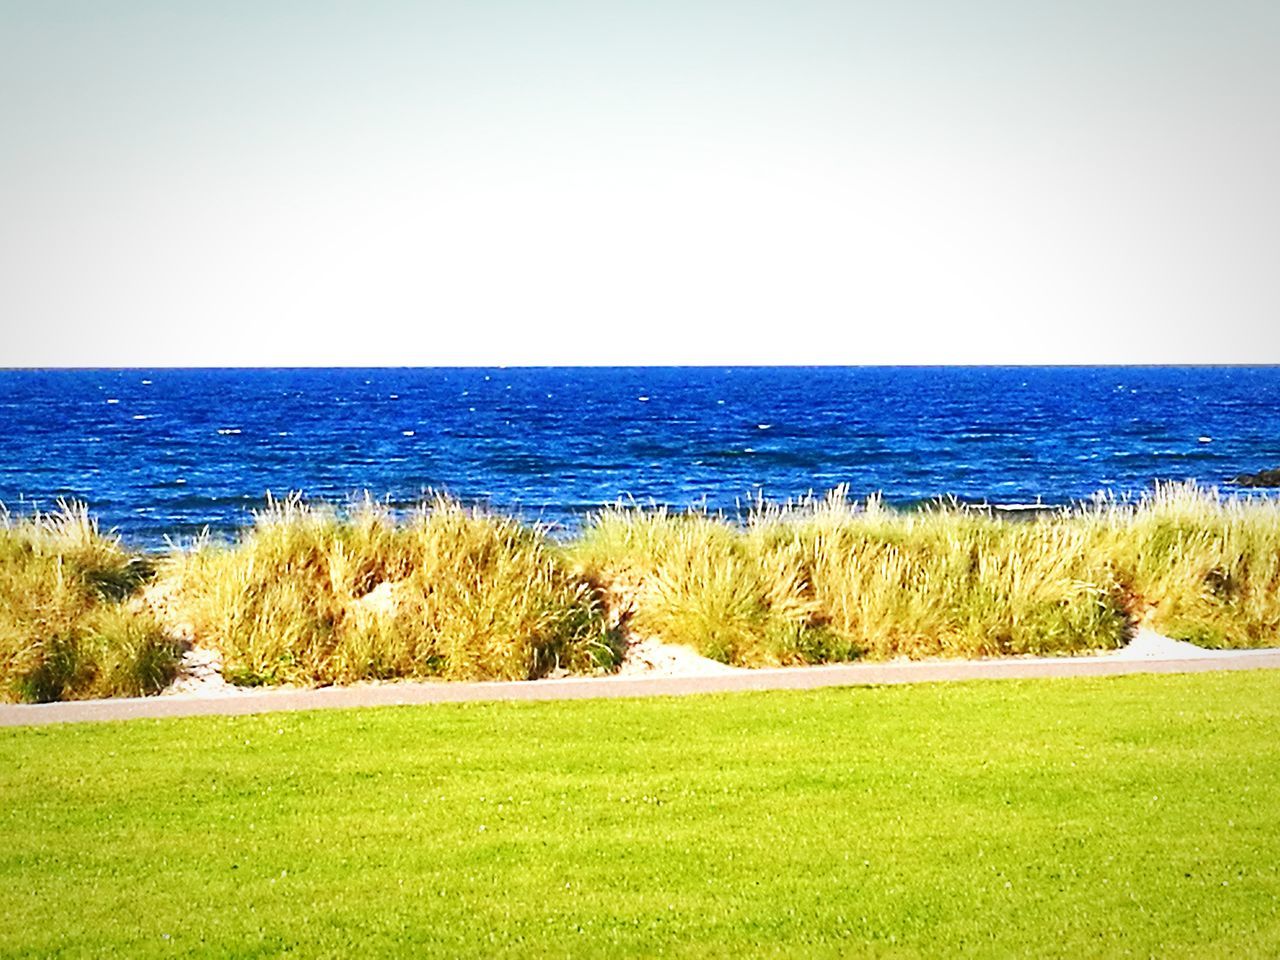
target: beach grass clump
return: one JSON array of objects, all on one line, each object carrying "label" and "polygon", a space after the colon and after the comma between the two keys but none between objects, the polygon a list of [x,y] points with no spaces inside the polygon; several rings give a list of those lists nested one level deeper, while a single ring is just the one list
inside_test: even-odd
[{"label": "beach grass clump", "polygon": [[1066,653],[1113,648],[1123,643],[1129,623],[1108,564],[1089,550],[1093,542],[1084,526],[1053,518],[1013,523],[940,506],[925,511],[893,511],[873,497],[864,504],[850,502],[842,489],[822,498],[783,505],[755,504],[740,524],[720,515],[613,507],[599,514],[569,551],[584,574],[626,589],[633,629],[693,647],[708,657],[746,666],[872,658]]},{"label": "beach grass clump", "polygon": [[1081,527],[1056,516],[1013,522],[941,505],[918,511],[888,512],[873,498],[861,511],[852,504],[841,520],[829,506],[813,512],[802,506],[789,517],[783,514],[765,534],[776,539],[785,527],[805,558],[816,601],[832,632],[857,655],[875,659],[895,657],[1033,655],[1083,652],[1120,647],[1128,630],[1127,615],[1106,563],[1090,551],[1090,538]]},{"label": "beach grass clump", "polygon": [[380,504],[367,499],[344,513],[295,498],[271,502],[234,546],[204,543],[170,558],[163,574],[173,585],[172,606],[198,643],[222,652],[227,679],[244,684],[293,683],[310,685],[394,678],[521,679],[541,677],[560,668],[579,672],[613,664],[618,654],[595,591],[563,570],[542,532],[511,519],[472,510],[440,496],[398,521]]},{"label": "beach grass clump", "polygon": [[83,504],[61,503],[55,512],[35,514],[16,520],[6,515],[0,521],[0,699],[38,702],[155,693],[173,678],[182,651],[178,642],[166,635],[154,615],[136,599],[136,592],[151,575],[150,565],[139,555],[127,551],[115,537],[103,535]]},{"label": "beach grass clump", "polygon": [[692,647],[706,657],[739,666],[768,666],[848,658],[831,646],[835,639],[827,629],[795,549],[762,550],[724,517],[702,511],[677,512],[617,506],[606,509],[592,519],[576,542],[566,548],[574,568],[586,579],[608,585],[611,605],[621,609],[632,633]]},{"label": "beach grass clump", "polygon": [[184,641],[220,651],[227,681],[243,684],[323,684],[397,678],[520,679],[612,668],[631,638],[683,644],[718,662],[754,667],[867,659],[1071,654],[1117,648],[1141,627],[1212,648],[1267,647],[1280,639],[1280,503],[1273,499],[1233,499],[1194,485],[1160,485],[1136,502],[1107,500],[1015,520],[945,502],[914,510],[891,510],[877,497],[853,502],[845,490],[786,504],[755,503],[739,515],[618,506],[598,512],[573,539],[556,544],[539,528],[438,497],[399,517],[369,497],[342,510],[293,498],[271,501],[232,545],[204,539],[155,563],[103,535],[82,505],[0,524],[0,697],[39,700],[156,692],[173,677]]},{"label": "beach grass clump", "polygon": [[1112,565],[1116,580],[1137,620],[1168,636],[1213,648],[1242,648],[1274,645],[1280,637],[1280,502],[1269,498],[1244,499],[1220,497],[1217,491],[1190,484],[1161,484],[1135,504],[1106,503],[1082,516],[1082,522],[1095,540],[1094,549]]},{"label": "beach grass clump", "polygon": [[1280,505],[1273,499],[1232,499],[1193,484],[1162,484],[1136,502],[1105,501],[1014,520],[942,501],[917,510],[890,510],[875,496],[856,503],[840,488],[825,497],[784,504],[755,503],[742,517],[615,506],[598,514],[568,551],[579,569],[625,599],[634,629],[691,646],[708,656],[745,666],[865,658],[1066,654],[1117,648],[1140,626],[1208,647],[1274,646],[1280,636]]}]

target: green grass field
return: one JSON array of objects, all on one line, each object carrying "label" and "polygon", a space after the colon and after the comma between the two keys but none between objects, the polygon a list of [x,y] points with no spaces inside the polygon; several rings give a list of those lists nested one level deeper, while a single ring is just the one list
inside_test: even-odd
[{"label": "green grass field", "polygon": [[808,956],[818,955],[1273,956],[1280,950],[1280,672],[951,684],[621,701],[458,705],[0,730],[0,954],[7,956],[527,955]]}]

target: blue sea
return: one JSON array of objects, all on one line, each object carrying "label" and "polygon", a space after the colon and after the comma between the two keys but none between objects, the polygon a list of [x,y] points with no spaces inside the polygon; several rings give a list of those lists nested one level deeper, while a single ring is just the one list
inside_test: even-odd
[{"label": "blue sea", "polygon": [[697,368],[90,369],[0,371],[0,498],[14,514],[53,506],[58,497],[86,500],[103,526],[144,547],[209,529],[223,535],[248,522],[268,491],[340,501],[362,491],[406,505],[430,488],[570,530],[591,509],[617,500],[729,509],[758,496],[781,500],[846,484],[854,497],[880,491],[890,503],[908,505],[944,495],[998,504],[1071,503],[1102,491],[1134,497],[1161,479],[1223,484],[1239,473],[1280,466],[1280,367],[921,368],[795,367]]}]

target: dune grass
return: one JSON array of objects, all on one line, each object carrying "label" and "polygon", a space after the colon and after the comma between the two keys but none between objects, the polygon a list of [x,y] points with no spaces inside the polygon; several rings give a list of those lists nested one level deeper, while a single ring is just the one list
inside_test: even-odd
[{"label": "dune grass", "polygon": [[621,701],[451,705],[0,730],[0,952],[9,957],[134,956],[798,956],[1275,957],[1280,942],[1280,672],[973,683]]},{"label": "dune grass", "polygon": [[740,521],[714,514],[618,507],[601,512],[565,551],[582,576],[613,585],[614,601],[630,609],[635,630],[693,646],[709,657],[750,666],[860,658],[1077,653],[1120,646],[1138,623],[1148,623],[1176,638],[1217,647],[1273,646],[1280,638],[1280,510],[1275,501],[1232,501],[1195,486],[1164,485],[1136,503],[1107,502],[1023,520],[1004,519],[945,504],[918,511],[890,511],[875,498],[857,504],[839,489],[824,499],[785,505],[758,504]]},{"label": "dune grass", "polygon": [[[1280,506],[1275,499],[1233,500],[1194,486],[1164,484],[1136,503],[1108,501],[1022,520],[1003,519],[952,504],[905,512],[887,508],[876,498],[851,502],[843,490],[794,504],[757,504],[741,516],[618,506],[600,511],[568,542],[552,542],[541,529],[438,497],[399,518],[369,498],[342,511],[292,498],[271,502],[231,545],[203,541],[152,562],[100,534],[83,506],[0,527],[0,682],[9,697],[45,699],[154,691],[171,674],[179,638],[221,651],[227,679],[240,684],[323,684],[396,678],[519,679],[613,668],[628,635],[657,637],[730,664],[760,666],[900,657],[1072,654],[1120,647],[1140,624],[1211,648],[1267,646],[1280,642]],[[155,567],[156,581],[136,595]]]},{"label": "dune grass", "polygon": [[469,510],[451,500],[438,497],[399,521],[369,499],[344,515],[294,498],[272,502],[233,546],[204,543],[169,556],[159,574],[172,587],[166,599],[173,618],[181,620],[200,643],[222,652],[228,678],[236,682],[324,684],[388,678],[529,679],[561,668],[579,672],[613,664],[617,649],[593,590],[561,569],[543,534],[512,519]]},{"label": "dune grass", "polygon": [[57,511],[16,520],[5,514],[0,521],[0,700],[56,700],[153,693],[165,685],[175,672],[180,646],[166,635],[154,615],[133,597],[152,572],[143,557],[125,550],[116,538],[103,535],[83,505],[62,504]]},{"label": "dune grass", "polygon": [[1095,551],[1109,562],[1117,587],[1129,610],[1169,636],[1216,648],[1241,648],[1276,645],[1280,640],[1280,502],[1273,498],[1250,500],[1220,499],[1212,492],[1185,485],[1164,486],[1134,509],[1110,505],[1083,515]]}]

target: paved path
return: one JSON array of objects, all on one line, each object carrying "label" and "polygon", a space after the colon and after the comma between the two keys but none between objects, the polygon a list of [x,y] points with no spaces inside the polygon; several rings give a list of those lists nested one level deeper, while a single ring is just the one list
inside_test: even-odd
[{"label": "paved path", "polygon": [[0,706],[0,726],[210,715],[238,715],[273,711],[500,700],[554,700],[662,696],[759,690],[773,690],[987,679],[1092,676],[1108,676],[1139,673],[1183,673],[1267,668],[1280,670],[1280,649],[1245,651],[1207,651],[1193,658],[1138,659],[1115,656],[845,664],[825,666],[746,670],[712,676],[682,677],[615,677],[503,682],[434,682],[255,691],[200,697],[176,696]]}]

